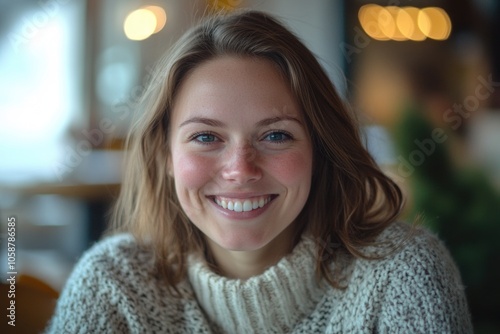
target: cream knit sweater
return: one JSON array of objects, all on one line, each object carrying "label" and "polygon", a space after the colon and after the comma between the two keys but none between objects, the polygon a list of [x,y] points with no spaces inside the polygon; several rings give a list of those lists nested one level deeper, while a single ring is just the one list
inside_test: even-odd
[{"label": "cream knit sweater", "polygon": [[[333,265],[340,265],[348,285],[346,289],[335,289],[324,282],[316,283],[314,272],[315,242],[305,236],[290,254],[260,275],[246,280],[227,279],[210,271],[202,260],[190,257],[188,278],[179,286],[183,296],[178,298],[169,295],[165,286],[154,274],[151,252],[138,246],[131,235],[121,235],[108,238],[97,244],[82,257],[70,277],[58,302],[55,315],[47,329],[50,333],[274,333],[472,333],[471,324],[463,289],[458,272],[447,251],[437,239],[424,230],[419,230],[401,250],[382,260],[358,260],[340,261]],[[402,239],[409,229],[404,224],[394,224],[379,237],[390,242]],[[372,254],[381,250],[371,247],[364,251]]]}]

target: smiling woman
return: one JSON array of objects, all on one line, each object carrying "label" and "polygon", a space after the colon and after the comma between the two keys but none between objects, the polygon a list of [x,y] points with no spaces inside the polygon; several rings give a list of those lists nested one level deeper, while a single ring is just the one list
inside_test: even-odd
[{"label": "smiling woman", "polygon": [[402,204],[402,195],[397,185],[382,173],[362,145],[356,123],[312,53],[291,33],[271,16],[260,12],[245,11],[240,13],[210,18],[186,33],[158,65],[157,75],[144,97],[140,115],[130,134],[128,169],[113,217],[113,233],[89,250],[76,267],[61,296],[48,332],[101,332],[236,333],[240,332],[277,333],[470,332],[470,320],[459,274],[444,246],[425,230],[396,221]]},{"label": "smiling woman", "polygon": [[[169,126],[170,162],[169,168],[174,177],[177,196],[181,206],[189,219],[204,235],[215,255],[219,271],[230,277],[246,278],[260,273],[290,251],[293,247],[293,229],[286,229],[296,218],[304,206],[309,194],[312,174],[312,144],[299,107],[289,88],[272,62],[264,59],[235,56],[221,56],[202,63],[185,78],[178,92],[173,109]],[[250,252],[252,260],[247,262],[246,268],[235,268],[232,259],[237,251],[242,256],[241,251]]]}]

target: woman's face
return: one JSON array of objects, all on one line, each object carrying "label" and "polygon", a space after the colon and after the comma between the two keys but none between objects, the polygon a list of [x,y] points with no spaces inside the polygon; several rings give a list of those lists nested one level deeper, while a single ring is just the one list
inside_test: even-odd
[{"label": "woman's face", "polygon": [[312,144],[304,123],[301,110],[285,82],[271,63],[265,59],[222,56],[203,63],[196,68],[185,78],[176,97],[170,122],[169,139],[170,146],[169,171],[174,177],[176,192],[182,208],[188,217],[211,241],[226,250],[247,251],[257,250],[272,243],[296,218],[304,206],[310,191],[312,171]]}]

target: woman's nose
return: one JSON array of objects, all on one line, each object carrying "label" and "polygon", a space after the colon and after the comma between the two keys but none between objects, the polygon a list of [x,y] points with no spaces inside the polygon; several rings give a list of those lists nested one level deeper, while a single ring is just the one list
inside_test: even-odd
[{"label": "woman's nose", "polygon": [[223,160],[224,166],[222,170],[222,176],[224,180],[239,184],[243,184],[260,180],[262,176],[262,172],[258,165],[258,155],[256,150],[251,146],[245,146],[232,149],[227,154],[223,155]]}]

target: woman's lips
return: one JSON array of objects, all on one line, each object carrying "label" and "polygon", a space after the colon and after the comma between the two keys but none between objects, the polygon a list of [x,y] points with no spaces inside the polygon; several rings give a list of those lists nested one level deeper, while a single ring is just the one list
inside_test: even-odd
[{"label": "woman's lips", "polygon": [[222,209],[227,212],[243,213],[247,212],[247,213],[261,209],[266,207],[266,205],[276,198],[279,195],[273,194],[268,195],[264,195],[248,197],[244,196],[221,196],[217,195],[207,196],[216,206]]},{"label": "woman's lips", "polygon": [[232,198],[217,196],[214,197],[214,202],[219,206],[227,210],[238,212],[247,212],[258,209],[263,207],[267,204],[272,200],[272,195],[267,195],[265,196],[261,196],[249,198],[242,199]]}]

